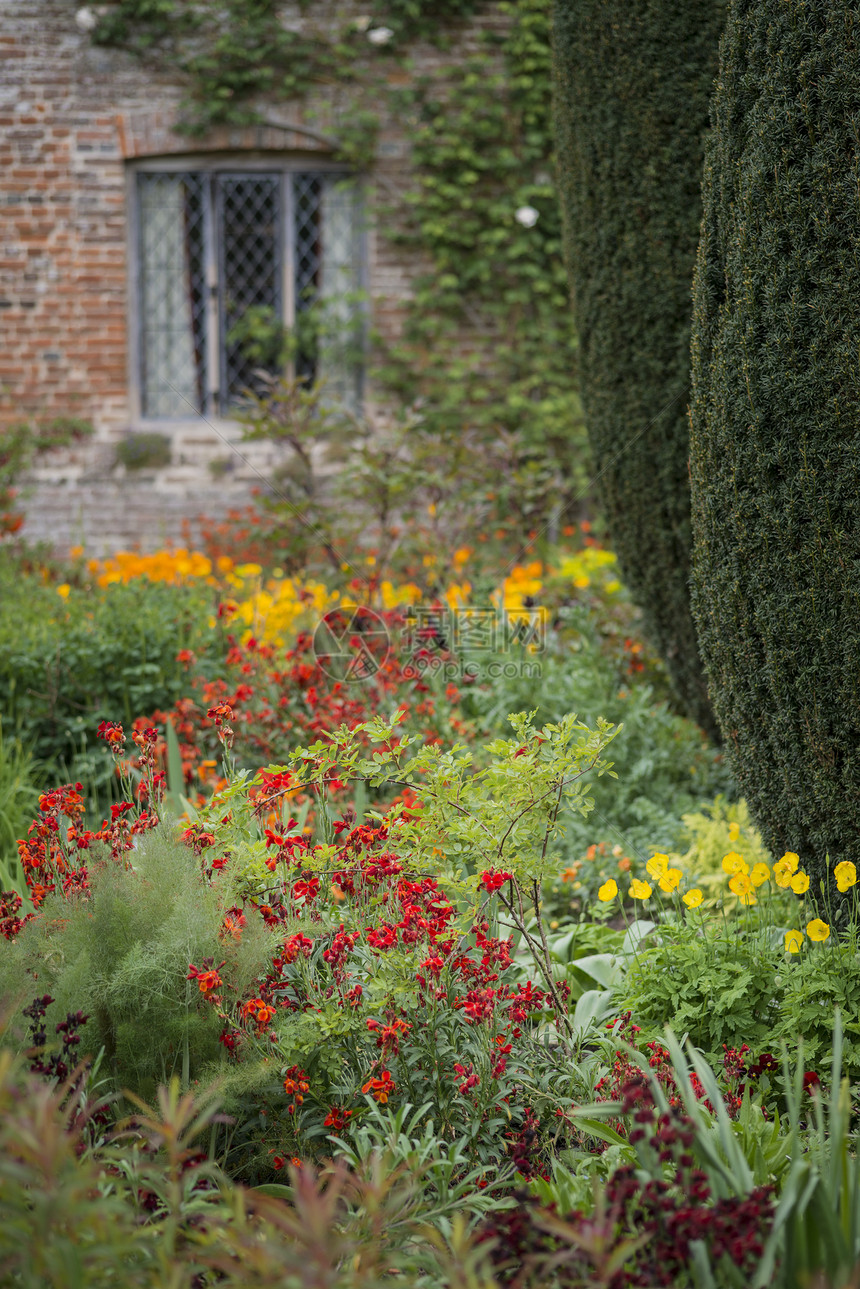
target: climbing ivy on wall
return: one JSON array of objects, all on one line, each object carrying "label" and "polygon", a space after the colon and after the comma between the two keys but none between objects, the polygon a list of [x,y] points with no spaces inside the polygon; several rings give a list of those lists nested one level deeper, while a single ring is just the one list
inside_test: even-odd
[{"label": "climbing ivy on wall", "polygon": [[387,27],[396,43],[389,56],[402,47],[403,41],[422,37],[445,41],[445,23],[474,14],[487,0],[374,0],[363,18],[339,18],[336,4],[324,5],[324,19],[314,21],[312,0],[297,0],[296,11],[301,22],[284,22],[282,0],[222,0],[216,7],[207,0],[118,0],[103,12],[92,34],[96,44],[121,48],[181,74],[187,84],[180,129],[195,137],[218,125],[244,126],[261,120],[256,101],[263,95],[285,100],[305,95],[314,85],[326,81],[349,82],[356,78],[358,57],[367,51],[367,27]]},{"label": "climbing ivy on wall", "polygon": [[[99,44],[119,46],[182,76],[185,86],[180,128],[198,137],[217,125],[243,126],[262,120],[260,102],[301,98],[321,82],[336,89],[338,156],[363,169],[371,164],[380,95],[389,96],[384,109],[406,123],[412,178],[405,229],[401,204],[395,220],[380,219],[380,234],[395,226],[420,267],[401,343],[378,350],[377,379],[405,404],[421,403],[420,430],[436,439],[462,440],[464,428],[511,444],[510,467],[494,495],[500,513],[516,512],[538,526],[551,510],[557,520],[584,481],[584,435],[573,373],[574,342],[561,249],[561,232],[553,176],[550,57],[550,0],[369,0],[364,17],[338,15],[338,5],[298,4],[293,30],[276,0],[226,0],[216,8],[183,0],[118,0],[93,33]],[[396,67],[410,76],[412,50],[417,39],[432,41],[450,54],[443,66],[421,82],[388,75]],[[469,28],[471,54],[458,53],[464,21],[491,7],[506,20],[487,29]],[[367,38],[376,28],[386,36],[377,43]]]},{"label": "climbing ivy on wall", "polygon": [[[434,434],[457,433],[466,406],[473,424],[519,437],[518,469],[506,485],[521,492],[515,509],[522,510],[523,491],[539,496],[554,491],[557,503],[568,500],[585,478],[581,412],[573,374],[575,342],[570,318],[552,148],[549,5],[545,0],[522,0],[497,6],[512,22],[501,41],[486,33],[486,51],[465,61],[455,86],[444,78],[420,84],[402,95],[411,135],[416,184],[410,195],[412,229],[402,237],[418,255],[430,253],[430,271],[415,279],[413,304],[403,343],[392,353],[384,374],[407,400],[420,394],[428,401],[424,422]],[[488,341],[484,348],[457,343],[470,330]],[[519,223],[516,212],[535,223]]]}]

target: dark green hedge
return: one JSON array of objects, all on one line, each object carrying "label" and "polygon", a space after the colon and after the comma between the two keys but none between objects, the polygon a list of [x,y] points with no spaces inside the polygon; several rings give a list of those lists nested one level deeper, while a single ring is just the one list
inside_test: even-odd
[{"label": "dark green hedge", "polygon": [[699,658],[689,603],[690,534],[688,464],[689,343],[692,280],[701,212],[700,179],[709,101],[725,7],[721,0],[556,0],[554,23],[559,182],[566,225],[566,246],[580,345],[581,390],[601,498],[625,579],[645,615],[648,634],[665,660],[684,711],[713,734],[716,730]]},{"label": "dark green hedge", "polygon": [[704,217],[695,288],[692,460],[694,555],[693,605],[714,703],[742,788],[768,845],[778,853],[791,848],[821,876],[826,858],[860,860],[860,246],[860,16],[856,4],[826,0],[733,0],[723,45],[704,180]]}]

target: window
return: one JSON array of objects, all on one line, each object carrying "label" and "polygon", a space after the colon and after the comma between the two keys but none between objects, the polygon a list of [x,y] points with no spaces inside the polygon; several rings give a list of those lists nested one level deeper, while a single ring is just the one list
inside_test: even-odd
[{"label": "window", "polygon": [[197,415],[227,415],[254,381],[254,371],[263,365],[258,347],[249,354],[247,340],[249,309],[264,328],[285,325],[297,336],[293,372],[325,385],[326,397],[356,408],[360,392],[360,368],[355,344],[362,325],[357,293],[361,283],[361,244],[357,188],[341,174],[280,169],[208,168],[202,166],[186,169],[143,169],[136,171],[138,356],[141,411],[144,417],[182,419]]}]

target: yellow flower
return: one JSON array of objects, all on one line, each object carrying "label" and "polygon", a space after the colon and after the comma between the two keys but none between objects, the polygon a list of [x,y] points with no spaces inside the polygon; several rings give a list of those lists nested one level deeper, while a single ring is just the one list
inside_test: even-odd
[{"label": "yellow flower", "polygon": [[853,862],[847,861],[842,861],[836,867],[834,871],[837,883],[837,887],[840,892],[844,892],[856,884],[857,880],[856,868]]},{"label": "yellow flower", "polygon": [[754,887],[758,888],[770,879],[771,874],[768,865],[762,862],[760,862],[754,865],[750,875],[750,879]]},{"label": "yellow flower", "polygon": [[70,584],[60,584],[56,589],[58,594],[64,599],[68,598],[71,589]]},{"label": "yellow flower", "polygon": [[646,900],[652,895],[652,887],[646,882],[639,879],[633,879],[630,884],[629,893],[633,899],[642,900]]},{"label": "yellow flower", "polygon": [[830,929],[829,925],[820,919],[816,918],[809,922],[806,929],[807,934],[812,941],[817,942],[823,942],[830,936]]},{"label": "yellow flower", "polygon": [[703,897],[702,891],[698,888],[693,888],[684,894],[682,898],[684,904],[690,909],[696,908],[702,903]]},{"label": "yellow flower", "polygon": [[796,872],[800,863],[798,854],[794,852],[785,852],[780,861],[780,863],[786,863],[789,867],[792,873]]},{"label": "yellow flower", "polygon": [[729,882],[730,890],[740,898],[742,904],[747,905],[751,905],[757,902],[752,881],[748,873],[740,872],[736,872],[731,878]]},{"label": "yellow flower", "polygon": [[683,876],[682,870],[670,866],[661,876],[659,882],[660,889],[667,893],[674,891],[679,884]]},{"label": "yellow flower", "polygon": [[774,865],[774,877],[777,884],[781,888],[786,889],[790,887],[793,873],[793,869],[784,857]]},{"label": "yellow flower", "polygon": [[646,863],[646,869],[649,875],[654,879],[658,879],[665,874],[669,866],[669,859],[667,855],[661,853],[657,853]]},{"label": "yellow flower", "polygon": [[748,873],[749,869],[742,855],[737,852],[731,851],[725,855],[722,861],[722,868],[725,873],[731,875],[741,873]]},{"label": "yellow flower", "polygon": [[729,840],[734,843],[738,840],[740,832],[740,825],[734,821],[729,824]]},{"label": "yellow flower", "polygon": [[598,895],[598,899],[603,902],[608,902],[614,899],[618,893],[618,888],[615,880],[610,878],[599,888]]},{"label": "yellow flower", "polygon": [[795,954],[799,953],[802,946],[803,936],[801,932],[797,930],[789,930],[785,936],[785,950],[790,953]]},{"label": "yellow flower", "polygon": [[809,879],[808,875],[801,871],[797,873],[791,878],[790,885],[795,894],[803,894],[809,889]]}]

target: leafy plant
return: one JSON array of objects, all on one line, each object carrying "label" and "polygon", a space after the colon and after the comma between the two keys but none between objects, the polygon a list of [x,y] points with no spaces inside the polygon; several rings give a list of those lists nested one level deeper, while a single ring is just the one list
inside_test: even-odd
[{"label": "leafy plant", "polygon": [[154,432],[137,432],[128,434],[116,446],[116,460],[128,470],[133,471],[145,469],[159,469],[171,464],[171,445],[168,436]]},{"label": "leafy plant", "polygon": [[38,795],[36,765],[19,741],[5,737],[0,722],[0,885],[3,891],[15,891],[24,894],[24,880],[17,853],[17,839],[22,836],[26,827],[36,810]]},{"label": "leafy plant", "polygon": [[171,704],[182,692],[184,670],[176,655],[189,646],[205,657],[211,639],[207,625],[211,600],[207,586],[177,588],[141,580],[125,585],[113,585],[87,596],[72,589],[64,601],[53,586],[32,578],[14,577],[11,571],[0,579],[5,612],[0,627],[0,696],[7,737],[20,738],[39,760],[70,763],[98,721],[122,715],[129,725],[140,713]]},{"label": "leafy plant", "polygon": [[[236,982],[252,980],[265,964],[271,947],[262,924],[252,926],[240,941],[223,942],[224,911],[219,892],[207,885],[193,852],[172,840],[166,830],[147,834],[135,851],[133,868],[99,855],[95,841],[87,872],[88,890],[86,901],[69,901],[61,894],[49,895],[35,918],[0,957],[0,994],[5,1000],[8,1021],[29,1000],[36,988],[53,996],[47,1019],[81,1008],[90,1016],[82,1037],[90,1054],[104,1049],[104,1068],[118,1087],[146,1096],[174,1074],[181,1075],[185,1088],[219,1057],[217,1018],[197,1006],[197,987],[187,979],[189,963],[220,954],[235,961]],[[28,1041],[18,1032],[17,1042]]]}]

